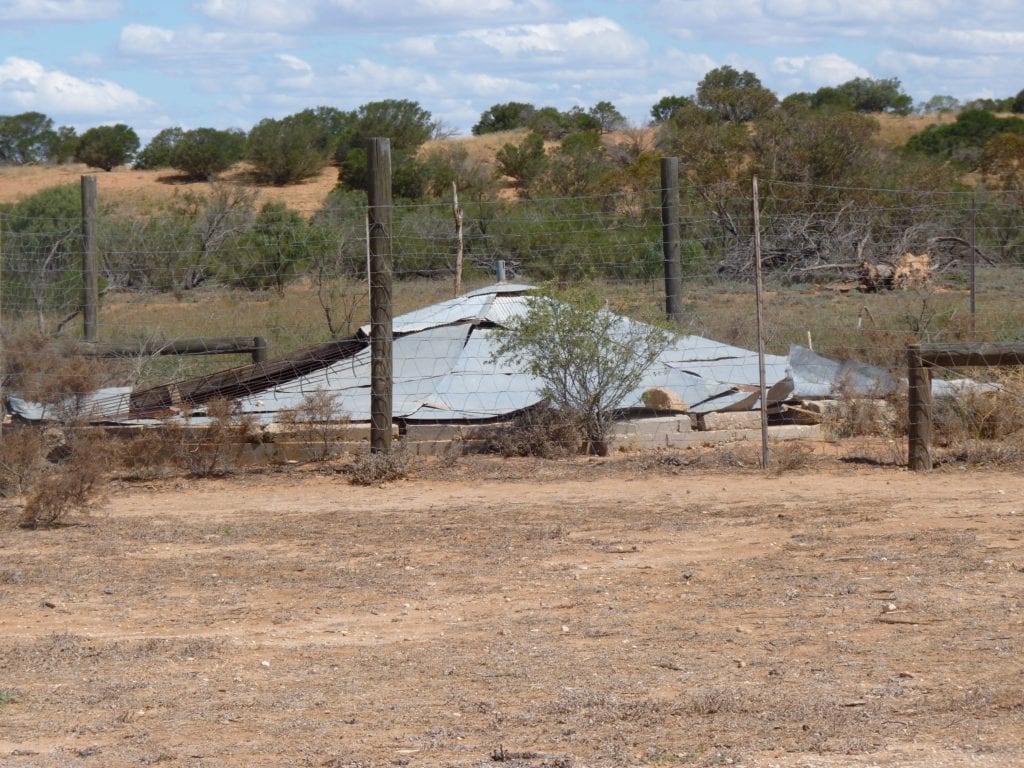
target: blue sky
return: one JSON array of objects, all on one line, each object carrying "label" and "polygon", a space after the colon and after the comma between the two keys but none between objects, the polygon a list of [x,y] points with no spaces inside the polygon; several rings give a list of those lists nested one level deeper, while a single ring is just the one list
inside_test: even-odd
[{"label": "blue sky", "polygon": [[36,110],[77,129],[119,122],[130,124],[145,142],[164,127],[249,128],[264,117],[280,117],[321,104],[349,110],[370,101],[391,98],[415,99],[449,130],[465,134],[491,104],[515,100],[562,109],[610,101],[637,126],[647,121],[651,105],[665,95],[691,95],[707,70],[726,64],[753,71],[780,96],[844,82],[855,77],[897,78],[918,103],[938,94],[962,99],[1011,96],[1024,88],[1024,4],[1019,0],[689,0],[269,0],[0,0],[0,115]]}]

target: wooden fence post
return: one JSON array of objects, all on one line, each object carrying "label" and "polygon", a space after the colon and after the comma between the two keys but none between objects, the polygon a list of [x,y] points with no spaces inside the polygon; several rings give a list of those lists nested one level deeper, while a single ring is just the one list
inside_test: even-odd
[{"label": "wooden fence post", "polygon": [[931,377],[929,368],[923,363],[921,345],[912,345],[907,348],[908,374],[908,467],[913,471],[928,471],[932,470],[931,445],[932,430],[931,417]]},{"label": "wooden fence post", "polygon": [[678,158],[661,158],[661,205],[666,311],[668,321],[679,324],[682,320],[682,292],[680,250]]},{"label": "wooden fence post", "polygon": [[370,262],[371,368],[371,453],[391,453],[393,409],[393,330],[392,287],[393,265],[391,237],[392,233],[392,191],[390,141],[386,138],[371,138],[368,144],[368,209]]},{"label": "wooden fence post", "polygon": [[86,342],[96,342],[98,334],[98,306],[99,302],[98,285],[97,197],[96,177],[92,175],[82,175],[81,182],[83,252],[82,272],[83,286],[83,337]]}]

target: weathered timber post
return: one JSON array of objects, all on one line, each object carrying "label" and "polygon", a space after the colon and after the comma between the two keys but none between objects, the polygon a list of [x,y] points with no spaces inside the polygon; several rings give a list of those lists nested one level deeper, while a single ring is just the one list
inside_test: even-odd
[{"label": "weathered timber post", "polygon": [[972,340],[976,338],[977,308],[977,259],[976,228],[977,210],[975,194],[972,192],[971,200],[969,239],[970,249],[970,329]]},{"label": "weathered timber post", "polygon": [[921,345],[912,345],[907,348],[908,374],[908,466],[913,471],[928,471],[932,470],[931,445],[932,430],[931,417],[931,375],[922,358]]},{"label": "weathered timber post", "polygon": [[393,406],[392,278],[393,274],[392,237],[392,191],[390,141],[386,138],[372,138],[368,144],[368,235],[370,271],[371,363],[371,453],[391,454]]},{"label": "weathered timber post", "polygon": [[96,342],[98,332],[98,306],[99,302],[98,283],[97,197],[96,177],[91,175],[82,175],[81,182],[83,252],[82,270],[83,286],[82,308],[83,312],[83,334],[85,342]]},{"label": "weathered timber post", "polygon": [[762,449],[761,454],[761,467],[767,470],[769,459],[768,427],[767,416],[767,391],[765,358],[766,352],[764,321],[764,298],[762,268],[762,256],[760,232],[760,220],[758,179],[755,175],[752,180],[753,256],[755,273],[756,317],[758,344],[759,392]]},{"label": "weathered timber post", "polygon": [[666,318],[673,323],[681,323],[683,314],[682,301],[680,247],[678,158],[661,158],[661,205],[666,311]]},{"label": "weathered timber post", "polygon": [[269,341],[264,337],[256,336],[253,340],[253,350],[251,354],[252,363],[266,363],[269,358]]}]

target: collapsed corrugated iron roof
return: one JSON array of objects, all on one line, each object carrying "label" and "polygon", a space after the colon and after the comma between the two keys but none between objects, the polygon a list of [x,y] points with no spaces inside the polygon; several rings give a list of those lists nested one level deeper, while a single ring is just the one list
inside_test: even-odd
[{"label": "collapsed corrugated iron roof", "polygon": [[[497,335],[510,319],[526,313],[530,285],[497,284],[396,317],[393,321],[393,415],[407,421],[482,421],[508,416],[542,402],[540,381],[508,361],[495,358]],[[337,407],[356,421],[370,420],[370,369],[369,326],[364,326],[354,337],[314,347],[282,360],[237,368],[204,377],[129,393],[123,389],[101,390],[86,400],[95,420],[142,424],[170,407],[184,404],[200,414],[204,403],[218,396],[236,400],[239,410],[269,423],[281,412],[299,409],[305,397],[322,389],[335,396]],[[756,352],[691,335],[677,337],[646,372],[638,387],[619,402],[619,410],[644,409],[643,393],[653,388],[670,389],[695,413],[752,409],[759,406],[759,366]],[[895,387],[895,380],[883,369],[847,361],[836,361],[794,346],[788,356],[767,355],[765,365],[769,404],[795,396],[828,397],[843,391],[871,395],[883,395]],[[48,409],[11,397],[11,408],[25,419],[47,419]],[[624,325],[638,322],[622,317]]]}]

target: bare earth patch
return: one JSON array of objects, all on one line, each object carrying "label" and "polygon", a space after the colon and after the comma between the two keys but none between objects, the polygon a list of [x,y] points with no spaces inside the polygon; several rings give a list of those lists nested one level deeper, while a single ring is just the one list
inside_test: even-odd
[{"label": "bare earth patch", "polygon": [[863,766],[1024,765],[1024,477],[1014,473],[948,471],[924,475],[844,465],[777,475],[664,467],[642,473],[630,459],[569,462],[467,458],[382,488],[352,487],[341,475],[298,472],[118,487],[105,510],[67,528],[41,532],[19,531],[13,509],[0,519],[0,763],[9,767],[74,765],[291,766],[615,766],[628,765]]},{"label": "bare earth patch", "polygon": [[[58,166],[12,166],[0,168],[0,203],[14,203],[25,197],[52,186],[79,183],[82,175],[96,175],[97,195],[103,204],[128,200],[136,207],[147,201],[156,204],[187,191],[207,194],[211,185],[206,182],[186,182],[172,169],[146,171],[121,167],[107,173],[78,163]],[[256,186],[258,205],[271,201],[279,201],[302,213],[311,214],[318,210],[338,182],[338,169],[330,165],[315,178],[297,184],[282,186]],[[225,182],[253,185],[249,170],[242,164],[222,176]]]}]

